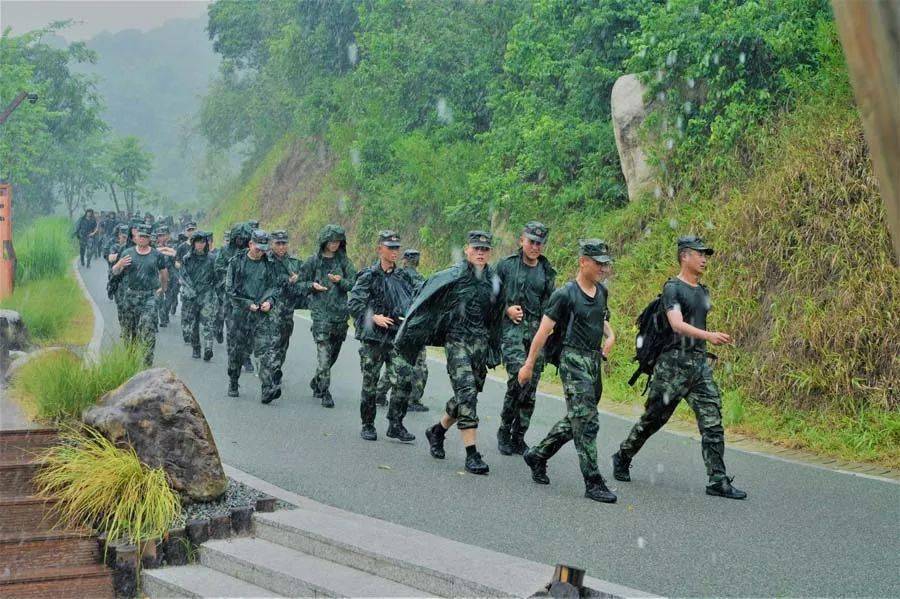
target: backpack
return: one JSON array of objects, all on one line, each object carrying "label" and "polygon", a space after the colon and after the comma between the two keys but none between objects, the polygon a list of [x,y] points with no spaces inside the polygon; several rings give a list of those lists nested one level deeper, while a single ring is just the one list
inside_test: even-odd
[{"label": "backpack", "polygon": [[646,393],[657,360],[672,337],[673,332],[663,309],[662,300],[662,294],[659,295],[647,305],[636,320],[638,331],[635,342],[636,352],[633,361],[638,362],[638,367],[627,383],[632,387],[639,377],[643,374],[649,376],[643,392]]},{"label": "backpack", "polygon": [[[544,348],[545,362],[552,364],[558,368],[560,363],[561,356],[564,342],[570,331],[573,323],[574,315],[574,311],[570,308],[567,325],[563,331],[560,326],[555,326],[553,331],[546,341]],[[566,284],[566,292],[570,307],[574,302],[574,290],[577,283],[571,281]]]}]

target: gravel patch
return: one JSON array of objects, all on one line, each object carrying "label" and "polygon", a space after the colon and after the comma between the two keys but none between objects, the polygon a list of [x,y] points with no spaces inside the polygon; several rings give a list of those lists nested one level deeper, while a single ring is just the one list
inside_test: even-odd
[{"label": "gravel patch", "polygon": [[[182,506],[182,512],[173,525],[173,528],[180,528],[188,521],[196,519],[204,519],[229,514],[232,508],[240,507],[255,506],[257,499],[266,496],[266,494],[233,479],[229,478],[226,492],[219,500],[211,502],[197,502]],[[275,504],[276,510],[294,507],[290,504],[279,500]]]}]

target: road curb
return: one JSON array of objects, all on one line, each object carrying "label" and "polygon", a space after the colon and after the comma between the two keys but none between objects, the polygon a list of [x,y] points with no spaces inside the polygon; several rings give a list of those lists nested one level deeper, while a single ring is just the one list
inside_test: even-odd
[{"label": "road curb", "polygon": [[105,322],[99,307],[94,300],[79,270],[79,258],[73,260],[73,269],[75,273],[76,279],[83,294],[90,304],[93,315],[93,328],[91,340],[85,348],[84,356],[88,361],[95,362],[99,361],[100,351]]}]

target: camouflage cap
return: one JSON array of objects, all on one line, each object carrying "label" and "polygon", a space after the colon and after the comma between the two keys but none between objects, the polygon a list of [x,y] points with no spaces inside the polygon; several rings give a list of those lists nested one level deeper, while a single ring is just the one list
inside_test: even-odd
[{"label": "camouflage cap", "polygon": [[168,226],[164,225],[160,225],[155,228],[154,233],[156,235],[168,234],[170,233],[169,228]]},{"label": "camouflage cap", "polygon": [[128,224],[119,224],[116,228],[116,232],[119,234],[128,234],[130,230],[130,228]]},{"label": "camouflage cap", "polygon": [[403,259],[416,259],[420,257],[420,253],[417,249],[409,248],[403,252]]},{"label": "camouflage cap", "polygon": [[700,237],[693,235],[683,236],[678,238],[677,244],[679,250],[686,249],[691,249],[709,255],[714,255],[714,250],[710,247],[708,247]]},{"label": "camouflage cap", "polygon": [[586,256],[591,258],[597,262],[602,264],[607,263],[611,263],[613,260],[606,242],[595,238],[579,240],[580,251],[580,255]]},{"label": "camouflage cap", "polygon": [[530,221],[523,227],[523,235],[530,240],[544,244],[549,234],[549,228],[545,225],[537,221]]},{"label": "camouflage cap", "polygon": [[190,221],[185,224],[185,230],[196,229],[197,229],[197,225],[196,222]]},{"label": "camouflage cap", "polygon": [[400,238],[399,234],[397,232],[390,230],[383,230],[378,233],[379,240],[379,244],[392,249],[397,249],[401,247]]},{"label": "camouflage cap", "polygon": [[259,229],[255,229],[252,233],[250,241],[256,245],[260,250],[265,251],[269,249],[270,236],[266,231]]},{"label": "camouflage cap", "polygon": [[251,227],[253,230],[259,229],[260,224],[260,220],[248,220],[247,222]]},{"label": "camouflage cap", "polygon": [[276,230],[271,233],[271,241],[274,243],[288,243],[288,233],[284,230]]},{"label": "camouflage cap", "polygon": [[142,236],[151,237],[151,227],[148,225],[141,224],[136,226],[138,236]]},{"label": "camouflage cap", "polygon": [[488,232],[479,230],[473,230],[468,233],[467,240],[468,245],[475,248],[483,248],[492,249],[492,234]]},{"label": "camouflage cap", "polygon": [[189,238],[190,242],[192,243],[197,240],[200,239],[208,240],[211,235],[212,234],[198,229],[191,234]]}]

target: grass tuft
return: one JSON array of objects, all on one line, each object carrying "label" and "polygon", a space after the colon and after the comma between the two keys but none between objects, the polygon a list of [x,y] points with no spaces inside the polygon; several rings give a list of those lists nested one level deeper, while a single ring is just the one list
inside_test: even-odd
[{"label": "grass tuft", "polygon": [[72,225],[63,217],[45,217],[37,220],[27,229],[15,239],[17,261],[16,284],[21,285],[33,281],[59,278],[67,272],[70,262],[76,251],[72,236]]},{"label": "grass tuft", "polygon": [[31,361],[22,367],[13,380],[13,390],[26,404],[26,409],[41,420],[53,422],[79,417],[84,409],[95,404],[103,394],[118,387],[143,368],[143,353],[139,348],[119,345],[104,352],[96,363],[86,363],[73,354],[62,352],[55,352]]},{"label": "grass tuft", "polygon": [[79,430],[69,429],[61,433],[61,444],[51,447],[42,454],[43,465],[35,480],[40,496],[58,498],[58,511],[63,520],[75,526],[97,529],[106,533],[110,540],[125,540],[140,547],[143,541],[163,537],[180,512],[180,499],[170,487],[162,468],[150,468],[140,462],[133,448],[119,448],[94,429],[86,427]]}]

